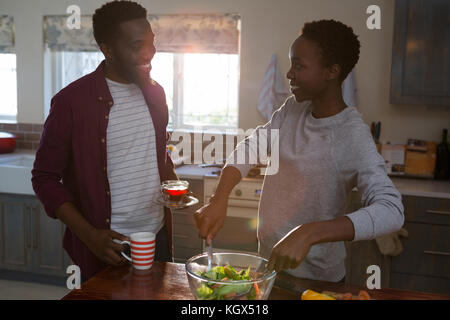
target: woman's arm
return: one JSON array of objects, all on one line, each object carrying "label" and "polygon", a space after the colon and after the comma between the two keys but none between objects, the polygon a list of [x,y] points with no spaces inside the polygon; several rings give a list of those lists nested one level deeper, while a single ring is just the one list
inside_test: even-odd
[{"label": "woman's arm", "polygon": [[[353,222],[355,230],[355,236],[353,241],[365,240],[369,240],[398,231],[403,226],[404,220],[404,211],[401,195],[388,176],[384,160],[378,151],[370,133],[369,127],[362,123],[346,135],[351,137],[347,138],[348,144],[348,148],[343,148],[336,155],[336,160],[342,176],[345,181],[353,181],[361,195],[362,208],[345,215]],[[345,139],[345,135],[341,139]]]},{"label": "woman's arm", "polygon": [[400,229],[404,222],[404,211],[400,194],[387,175],[384,160],[378,152],[369,131],[368,126],[361,125],[348,131],[345,127],[340,133],[342,138],[337,137],[333,144],[340,147],[334,147],[334,158],[343,180],[347,182],[353,181],[362,195],[362,208],[339,218],[327,221],[314,222],[298,226],[292,230],[274,246],[269,262],[269,267],[278,271],[282,269],[298,267],[308,253],[312,245],[325,242],[370,240],[380,236],[394,232]]},{"label": "woman's arm", "polygon": [[352,221],[346,217],[340,217],[333,220],[314,222],[301,225],[293,229],[275,245],[269,259],[268,268],[278,272],[283,269],[290,269],[297,268],[306,256],[313,245],[325,242],[346,241],[351,241],[354,237],[354,229]]}]

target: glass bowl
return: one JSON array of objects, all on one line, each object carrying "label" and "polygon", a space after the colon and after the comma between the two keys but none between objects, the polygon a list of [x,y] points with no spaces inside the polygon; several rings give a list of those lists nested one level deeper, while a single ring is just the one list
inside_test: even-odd
[{"label": "glass bowl", "polygon": [[266,300],[271,292],[276,276],[276,272],[266,269],[268,260],[258,255],[250,253],[224,252],[213,253],[212,269],[215,270],[214,267],[221,267],[230,266],[238,273],[244,273],[249,269],[249,276],[250,280],[230,280],[231,276],[224,279],[213,280],[204,276],[200,275],[207,270],[208,260],[206,253],[197,255],[189,259],[185,264],[189,285],[192,293],[195,298],[199,300]]}]

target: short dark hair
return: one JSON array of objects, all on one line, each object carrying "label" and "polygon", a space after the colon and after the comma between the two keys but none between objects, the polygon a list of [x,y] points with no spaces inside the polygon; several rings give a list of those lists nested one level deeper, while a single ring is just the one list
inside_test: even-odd
[{"label": "short dark hair", "polygon": [[130,1],[113,1],[105,4],[96,10],[93,16],[93,29],[94,37],[98,45],[109,42],[113,39],[120,23],[141,18],[146,18],[147,14],[147,10],[138,3]]},{"label": "short dark hair", "polygon": [[321,20],[303,24],[302,36],[316,43],[319,47],[321,51],[322,63],[327,67],[337,63],[341,68],[340,81],[344,80],[359,60],[360,47],[360,43],[352,28],[338,21],[332,20]]}]

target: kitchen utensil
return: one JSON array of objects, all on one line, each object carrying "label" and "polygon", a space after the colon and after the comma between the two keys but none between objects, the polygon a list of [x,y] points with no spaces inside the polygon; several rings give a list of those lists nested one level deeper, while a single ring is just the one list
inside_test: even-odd
[{"label": "kitchen utensil", "polygon": [[130,241],[121,241],[120,244],[126,244],[130,246],[131,252],[131,257],[125,253],[121,252],[122,256],[123,256],[132,263],[133,267],[138,270],[147,270],[151,268],[153,263],[155,252],[155,234],[151,232],[139,232],[137,233],[132,233],[130,236]]},{"label": "kitchen utensil", "polygon": [[214,289],[223,288],[229,295],[222,298],[236,300],[252,299],[261,300],[267,299],[273,286],[277,272],[266,269],[268,260],[256,254],[249,253],[229,252],[215,252],[213,255],[213,265],[218,266],[231,266],[238,272],[245,270],[250,267],[250,276],[251,280],[232,280],[228,281],[212,280],[200,275],[208,269],[208,254],[205,253],[194,256],[187,261],[185,266],[190,288],[192,293],[196,299],[216,299],[221,298]]},{"label": "kitchen utensil", "polygon": [[374,140],[375,140],[375,122],[372,122],[371,125],[371,133]]},{"label": "kitchen utensil", "polygon": [[434,174],[434,178],[440,180],[445,180],[450,179],[450,167],[448,166],[450,159],[450,151],[448,147],[447,138],[448,129],[443,129],[442,134],[442,142],[437,145],[436,160],[435,170]]},{"label": "kitchen utensil", "polygon": [[290,292],[294,294],[298,294],[300,296],[307,288],[304,287],[300,285],[294,281],[292,281],[293,277],[289,275],[286,272],[282,271],[278,274],[274,285],[282,289]]},{"label": "kitchen utensil", "polygon": [[205,271],[210,271],[212,268],[213,253],[212,246],[212,240],[208,246],[207,247],[205,239],[203,239],[203,247],[206,248],[206,251],[208,259],[208,263],[207,270]]},{"label": "kitchen utensil", "polygon": [[10,133],[4,132],[0,132],[0,153],[9,153],[14,152],[16,145],[17,136],[14,135]]},{"label": "kitchen utensil", "polygon": [[380,136],[381,132],[381,122],[377,122],[375,125],[375,140],[377,144],[379,141]]}]

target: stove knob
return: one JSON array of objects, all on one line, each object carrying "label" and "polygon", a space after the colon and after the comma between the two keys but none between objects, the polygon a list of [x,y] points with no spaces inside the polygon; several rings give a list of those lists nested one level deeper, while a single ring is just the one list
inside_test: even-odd
[{"label": "stove knob", "polygon": [[241,196],[242,195],[242,191],[239,189],[238,188],[235,192],[236,197],[237,196]]}]

